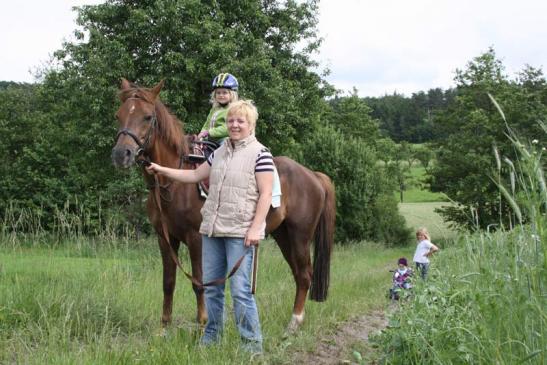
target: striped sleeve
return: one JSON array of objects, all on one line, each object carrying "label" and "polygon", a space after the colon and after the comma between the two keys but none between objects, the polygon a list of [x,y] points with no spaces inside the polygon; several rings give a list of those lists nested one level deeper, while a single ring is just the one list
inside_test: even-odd
[{"label": "striped sleeve", "polygon": [[212,164],[212,162],[214,158],[214,152],[215,154],[214,150],[209,156],[207,159],[207,163],[209,164],[210,167]]},{"label": "striped sleeve", "polygon": [[274,170],[273,156],[272,155],[268,149],[263,149],[259,154],[256,160],[255,171],[255,173],[260,172],[273,172]]}]

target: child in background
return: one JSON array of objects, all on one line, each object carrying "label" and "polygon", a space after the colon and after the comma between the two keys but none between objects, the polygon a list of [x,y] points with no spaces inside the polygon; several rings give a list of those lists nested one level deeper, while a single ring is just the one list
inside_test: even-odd
[{"label": "child in background", "polygon": [[410,289],[412,287],[411,283],[412,269],[408,267],[407,258],[401,257],[398,261],[398,268],[394,271],[393,280],[393,285],[390,291],[390,298],[394,300],[398,300],[401,296],[402,290],[406,289]]},{"label": "child in background", "polygon": [[212,107],[206,120],[200,132],[197,137],[200,140],[205,138],[220,145],[228,136],[228,132],[226,124],[226,115],[230,104],[238,100],[238,81],[232,74],[226,73],[221,73],[213,79],[212,86],[213,90],[211,94],[211,99]]},{"label": "child in background", "polygon": [[417,243],[417,247],[414,255],[413,260],[416,264],[416,268],[418,272],[420,272],[422,279],[426,279],[429,268],[430,263],[429,258],[432,254],[438,251],[439,249],[436,245],[430,242],[430,237],[428,232],[426,228],[419,228],[416,233]]},{"label": "child in background", "polygon": [[399,288],[407,289],[411,288],[410,278],[412,274],[412,269],[407,266],[407,260],[404,256],[398,260],[398,267],[393,276],[394,286],[401,287]]}]

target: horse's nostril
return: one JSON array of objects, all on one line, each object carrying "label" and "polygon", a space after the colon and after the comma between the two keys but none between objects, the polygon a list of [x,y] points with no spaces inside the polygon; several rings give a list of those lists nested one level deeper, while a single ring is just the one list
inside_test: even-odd
[{"label": "horse's nostril", "polygon": [[126,157],[130,157],[131,155],[131,151],[128,149],[125,150],[125,155]]}]

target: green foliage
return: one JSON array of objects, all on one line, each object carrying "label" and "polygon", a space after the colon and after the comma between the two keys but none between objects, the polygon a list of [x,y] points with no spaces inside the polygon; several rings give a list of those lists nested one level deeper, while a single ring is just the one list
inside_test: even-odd
[{"label": "green foliage", "polygon": [[434,153],[433,151],[429,146],[425,145],[420,145],[419,147],[415,148],[414,152],[414,156],[421,164],[426,170],[427,171],[429,166],[431,162],[434,157]]},{"label": "green foliage", "polygon": [[275,154],[291,152],[295,147],[293,143],[304,137],[316,124],[324,96],[330,94],[331,88],[315,73],[308,70],[317,64],[309,56],[318,49],[320,43],[316,36],[317,1],[289,2],[282,4],[277,2],[250,0],[235,2],[198,2],[191,0],[157,0],[146,2],[112,1],[104,5],[81,8],[79,22],[90,34],[89,42],[68,47],[63,59],[65,64],[92,72],[94,77],[104,78],[103,70],[107,72],[107,85],[115,85],[121,76],[145,85],[151,85],[165,77],[166,83],[163,99],[186,124],[188,131],[195,132],[200,128],[209,108],[208,99],[211,79],[220,72],[231,72],[237,76],[241,84],[240,92],[243,97],[253,99],[258,106],[262,122],[258,126],[259,137],[267,145],[272,146]]},{"label": "green foliage", "polygon": [[336,128],[345,138],[357,138],[368,144],[373,144],[380,137],[379,133],[378,122],[371,117],[371,109],[357,94],[357,90],[354,89],[352,94],[347,97],[337,97],[330,102],[331,107],[326,119],[333,122],[332,126]]},{"label": "green foliage", "polygon": [[543,174],[544,164],[542,153],[532,148],[527,148],[518,140],[517,135],[510,132],[510,140],[516,150],[518,158],[513,164],[520,167],[510,172],[515,173],[515,186],[500,186],[507,192],[514,190],[516,194],[506,193],[504,198],[509,200],[514,211],[526,212],[527,225],[518,224],[511,232],[501,230],[493,234],[482,231],[467,237],[461,236],[452,250],[443,250],[433,264],[431,279],[414,286],[414,299],[403,306],[390,321],[391,327],[375,340],[383,349],[385,362],[391,364],[445,364],[478,363],[514,364],[519,363],[544,364],[547,358],[545,331],[547,325],[545,287],[547,260],[547,249],[544,243],[547,239],[547,221],[544,216],[547,209],[547,191]]},{"label": "green foliage", "polygon": [[422,91],[415,93],[409,98],[397,93],[376,98],[374,97],[364,98],[365,102],[372,108],[372,117],[379,120],[382,133],[397,142],[406,141],[414,143],[420,143],[432,140],[436,133],[435,126],[432,122],[436,114],[441,113],[446,110],[453,100],[455,95],[454,90],[450,89],[445,91],[441,89],[437,88],[428,90],[427,93]]},{"label": "green foliage", "polygon": [[396,201],[392,197],[393,186],[389,181],[381,166],[376,163],[376,156],[374,151],[360,140],[355,138],[341,136],[337,131],[330,127],[325,127],[317,131],[304,146],[305,154],[305,164],[313,169],[322,171],[332,178],[336,187],[337,207],[337,239],[346,242],[351,240],[356,241],[366,239],[394,244],[406,244],[409,240],[409,232],[405,226],[404,220],[397,211]]},{"label": "green foliage", "polygon": [[[210,107],[208,103],[211,80],[216,73],[230,71],[241,80],[241,96],[254,99],[260,111],[259,138],[277,154],[298,154],[300,141],[314,131],[325,104],[323,98],[332,91],[319,75],[309,70],[315,63],[310,56],[320,46],[315,34],[317,6],[315,1],[277,3],[251,0],[235,2],[198,2],[191,0],[163,0],[140,2],[113,0],[100,5],[79,7],[78,22],[81,29],[74,31],[78,41],[64,44],[62,49],[56,51],[51,68],[43,71],[43,83],[32,86],[1,84],[2,101],[0,107],[1,152],[10,159],[1,167],[0,213],[10,206],[16,209],[33,209],[42,216],[44,226],[54,224],[53,212],[66,206],[76,213],[81,205],[92,214],[91,221],[100,222],[99,211],[115,218],[121,213],[141,211],[146,190],[136,170],[129,173],[115,171],[109,161],[116,129],[114,114],[118,105],[115,95],[121,76],[149,87],[165,77],[167,83],[162,97],[176,115],[185,121],[188,132],[198,131]],[[132,218],[135,222],[135,230],[139,231],[144,222]]]},{"label": "green foliage", "polygon": [[440,138],[435,144],[437,148],[436,163],[431,170],[432,177],[431,184],[432,190],[446,193],[450,199],[461,204],[442,211],[446,218],[460,225],[485,228],[490,225],[507,225],[509,207],[501,198],[498,188],[490,176],[498,176],[498,171],[492,149],[495,147],[499,156],[514,159],[515,150],[506,137],[506,124],[495,106],[489,99],[488,94],[492,95],[503,109],[509,127],[514,130],[526,141],[537,139],[541,132],[538,121],[544,119],[547,114],[547,85],[541,71],[530,68],[525,69],[516,81],[509,80],[503,73],[503,65],[496,57],[495,52],[491,49],[469,63],[466,70],[457,72],[457,96],[455,104],[447,112],[435,119]]}]

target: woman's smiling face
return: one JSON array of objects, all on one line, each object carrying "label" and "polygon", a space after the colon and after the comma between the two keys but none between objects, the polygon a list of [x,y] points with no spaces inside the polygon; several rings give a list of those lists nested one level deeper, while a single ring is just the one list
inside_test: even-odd
[{"label": "woman's smiling face", "polygon": [[247,119],[244,115],[239,115],[235,114],[228,116],[227,125],[230,139],[233,141],[239,141],[244,139],[248,137],[251,133],[251,128],[250,124]]}]

